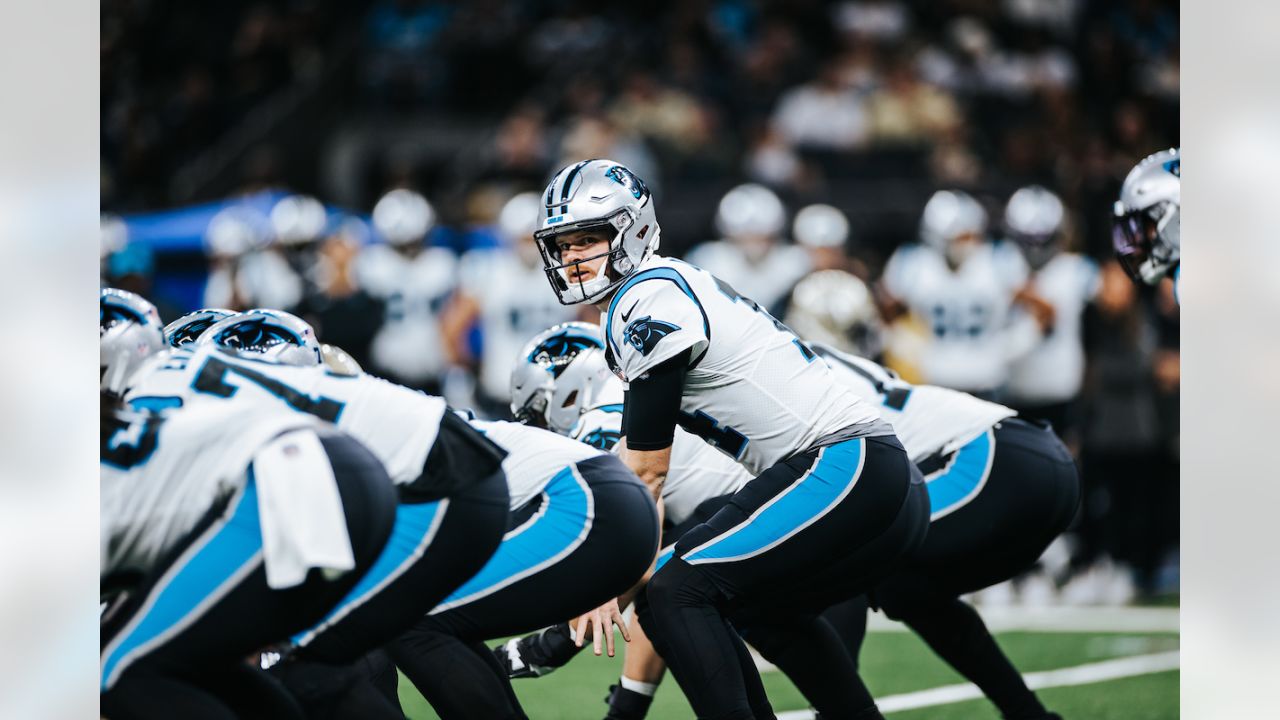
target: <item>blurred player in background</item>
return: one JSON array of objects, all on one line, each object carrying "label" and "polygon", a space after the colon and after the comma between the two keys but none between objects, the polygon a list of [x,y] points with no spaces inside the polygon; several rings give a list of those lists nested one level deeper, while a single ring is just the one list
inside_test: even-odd
[{"label": "blurred player in background", "polygon": [[218,213],[209,223],[204,235],[204,244],[210,260],[210,270],[202,301],[204,307],[224,307],[236,310],[244,310],[253,307],[293,308],[303,299],[303,281],[276,247],[272,247],[272,231],[269,218],[249,207],[233,206]]},{"label": "blurred player in background", "polygon": [[1086,307],[1096,295],[1100,285],[1097,265],[1091,259],[1066,249],[1066,215],[1064,206],[1058,196],[1041,186],[1020,187],[1009,199],[1004,211],[1004,227],[1007,237],[1021,250],[1030,270],[1030,288],[1053,307],[1053,324],[1028,354],[1014,361],[1010,370],[1008,401],[1023,417],[1046,420],[1077,452],[1079,447],[1077,400],[1083,383],[1085,368],[1082,321]]},{"label": "blurred player in background", "polygon": [[[510,374],[517,352],[530,336],[553,325],[574,319],[575,310],[559,303],[545,292],[545,277],[533,236],[539,203],[537,193],[522,193],[510,199],[499,214],[497,227],[504,243],[500,248],[471,250],[461,258],[459,266],[459,287],[445,309],[441,322],[447,348],[454,363],[478,365],[476,403],[491,416],[504,417],[509,403]],[[470,333],[477,324],[480,332],[479,356],[474,354]]]},{"label": "blurred player in background", "polygon": [[706,270],[751,298],[767,310],[774,310],[795,282],[811,270],[811,259],[805,249],[787,242],[782,238],[787,218],[785,207],[775,193],[762,185],[751,183],[735,187],[722,198],[717,209],[715,225],[722,239],[702,244],[692,249],[686,256],[689,262]]},{"label": "blurred player in background", "polygon": [[435,210],[422,194],[400,187],[380,198],[373,210],[374,228],[383,241],[366,247],[357,259],[357,276],[364,289],[385,303],[385,316],[370,347],[371,366],[374,370],[395,382],[439,394],[440,381],[446,367],[445,346],[439,323],[439,316],[456,283],[457,258],[449,249],[426,246],[426,238],[435,223]]},{"label": "blurred player in background", "polygon": [[1117,257],[1128,274],[1136,281],[1154,285],[1167,276],[1173,279],[1176,298],[1180,275],[1180,148],[1174,148],[1155,153],[1143,159],[1129,173],[1123,183],[1119,199],[1115,202],[1113,242]]},{"label": "blurred player in background", "polygon": [[[1052,325],[1052,308],[1025,289],[1029,270],[1019,251],[1010,244],[993,242],[987,237],[988,217],[982,205],[966,192],[945,189],[934,194],[926,204],[920,223],[920,243],[901,246],[887,262],[881,282],[885,293],[886,319],[892,321],[908,310],[925,323],[930,334],[920,361],[923,381],[988,397],[995,397],[1007,382],[1010,362],[1032,349],[1042,330]],[[1016,299],[1035,311],[1036,322],[1021,322],[1009,312]]]}]

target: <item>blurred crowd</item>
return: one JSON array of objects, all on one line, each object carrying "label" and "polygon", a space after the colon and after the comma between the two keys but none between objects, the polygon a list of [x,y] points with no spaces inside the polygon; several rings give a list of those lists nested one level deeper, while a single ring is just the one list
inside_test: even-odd
[{"label": "blurred crowd", "polygon": [[[147,0],[120,0],[103,4],[103,208],[127,213],[169,205],[172,174],[272,92],[322,78],[331,49],[359,27],[356,73],[342,100],[353,108],[415,117],[441,111],[473,119],[485,139],[480,149],[433,162],[424,155],[387,153],[364,178],[357,212],[335,210],[336,198],[291,194],[265,213],[234,205],[215,217],[204,234],[204,307],[287,309],[314,323],[322,340],[345,348],[365,369],[497,416],[507,415],[509,372],[524,341],[552,324],[586,316],[550,293],[532,236],[541,187],[562,163],[605,156],[627,164],[654,189],[666,252],[707,268],[804,335],[882,359],[907,379],[964,389],[1051,422],[1078,456],[1086,488],[1084,508],[1064,560],[1050,571],[1054,595],[1070,602],[1120,602],[1177,589],[1178,467],[1178,309],[1168,285],[1135,287],[1110,257],[1110,209],[1123,175],[1141,156],[1178,143],[1178,20],[1176,3],[1153,0],[715,1],[658,2],[613,7],[576,0],[527,2],[388,0],[372,3],[234,2],[177,11]],[[115,219],[103,223],[103,282],[142,293],[158,305],[166,322],[191,309],[152,292],[165,260],[128,238],[127,224]],[[324,184],[266,164],[248,167],[240,191],[280,183],[318,194]]]}]

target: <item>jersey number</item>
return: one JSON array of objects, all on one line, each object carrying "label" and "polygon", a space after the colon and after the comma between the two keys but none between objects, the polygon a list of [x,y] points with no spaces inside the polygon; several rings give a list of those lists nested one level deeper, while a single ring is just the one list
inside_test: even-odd
[{"label": "jersey number", "polygon": [[117,419],[104,419],[103,423],[110,423],[113,429],[101,451],[101,461],[122,470],[126,470],[146,462],[157,448],[159,431],[163,421],[159,416],[150,415],[128,422]]},{"label": "jersey number", "polygon": [[331,423],[336,422],[345,404],[323,396],[313,397],[269,376],[251,369],[231,364],[211,356],[196,376],[192,386],[198,391],[226,398],[232,397],[239,388],[225,381],[225,375],[229,371],[253,382],[284,401],[293,409],[311,414]]},{"label": "jersey number", "polygon": [[692,414],[683,411],[679,413],[678,424],[687,431],[701,438],[713,446],[737,460],[741,458],[743,452],[749,441],[745,436],[735,429],[729,426],[721,426],[716,420],[706,413],[700,410]]}]

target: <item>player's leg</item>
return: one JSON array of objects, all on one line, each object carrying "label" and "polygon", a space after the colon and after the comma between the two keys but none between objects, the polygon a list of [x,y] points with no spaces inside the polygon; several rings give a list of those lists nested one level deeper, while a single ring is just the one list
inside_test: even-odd
[{"label": "player's leg", "polygon": [[[314,623],[347,592],[373,563],[390,533],[395,503],[394,490],[381,465],[346,461],[350,456],[369,452],[345,436],[322,437],[340,496],[357,568],[332,581],[313,571],[301,585],[279,591],[268,587],[262,559],[262,542],[255,481],[251,477],[242,490],[206,518],[160,567],[155,576],[102,627],[102,707],[121,717],[174,717],[174,709],[150,698],[176,698],[184,684],[196,688],[239,666],[252,653]],[[186,697],[217,696],[217,686],[186,693]]]},{"label": "player's leg", "polygon": [[654,575],[646,592],[651,612],[640,614],[647,630],[700,717],[751,717],[746,685],[760,681],[753,664],[725,662],[736,655],[737,634],[725,619],[725,611],[766,598],[772,601],[797,591],[811,599],[815,611],[835,600],[830,593],[854,593],[845,583],[826,584],[830,572],[868,583],[886,573],[921,541],[928,514],[922,486],[912,484],[912,468],[899,442],[891,437],[849,440],[796,456],[765,471],[736,494],[731,502],[706,523],[693,529],[676,544],[675,557]]},{"label": "player's leg", "polygon": [[[447,413],[419,482],[402,489],[392,535],[372,568],[318,625],[294,637],[295,651],[271,669],[298,696],[311,716],[331,716],[336,709],[378,694],[367,671],[367,653],[392,639],[480,570],[499,545],[507,524],[508,491],[499,451],[464,422]],[[435,475],[448,472],[454,486],[447,498],[434,500],[420,489],[430,486]],[[379,716],[372,705],[365,711],[364,717],[400,717],[398,707]]]},{"label": "player's leg", "polygon": [[993,639],[979,615],[958,596],[1011,578],[1031,567],[1050,542],[1069,524],[1078,504],[1079,484],[1075,466],[1065,446],[1046,428],[1015,420],[1002,422],[991,435],[994,453],[985,487],[971,501],[934,521],[925,543],[906,568],[877,585],[872,597],[890,617],[905,621],[945,660],[982,689],[1007,719],[1046,718],[1046,711]]},{"label": "player's leg", "polygon": [[855,667],[859,665],[860,649],[865,639],[867,623],[868,601],[866,595],[859,595],[848,600],[837,603],[823,612],[823,617],[840,636]]},{"label": "player's leg", "polygon": [[520,711],[504,668],[480,643],[486,639],[524,632],[581,614],[624,592],[644,574],[656,550],[658,535],[656,510],[646,490],[614,456],[601,456],[571,466],[551,480],[533,513],[523,513],[485,568],[389,646],[394,661],[443,717],[516,717]]},{"label": "player's leg", "polygon": [[610,707],[605,720],[643,720],[666,671],[666,664],[656,650],[639,622],[631,622],[630,627],[631,640],[626,646],[622,673],[618,683],[610,686],[609,693],[605,700]]}]

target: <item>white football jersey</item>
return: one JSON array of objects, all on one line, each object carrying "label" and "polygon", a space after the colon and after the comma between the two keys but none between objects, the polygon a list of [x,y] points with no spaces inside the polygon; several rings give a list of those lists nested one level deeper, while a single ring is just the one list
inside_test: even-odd
[{"label": "white football jersey", "polygon": [[[697,437],[677,428],[675,433],[669,469],[662,491],[666,520],[669,524],[678,524],[689,518],[700,503],[711,498],[734,493],[753,477],[744,468]],[[572,430],[570,437],[597,447],[614,448],[622,433],[622,416],[623,410],[621,386],[615,381],[609,385],[617,391],[602,393],[602,399],[609,401],[586,411]],[[596,443],[607,442],[607,447]]]},{"label": "white football jersey", "polygon": [[444,400],[365,374],[353,377],[333,374],[322,366],[302,367],[282,365],[212,346],[202,346],[193,351],[175,350],[140,369],[126,398],[134,406],[158,408],[204,403],[264,406],[271,409],[288,408],[334,423],[337,427],[366,446],[383,464],[394,482],[407,485],[421,475],[428,453],[434,444],[446,406]]},{"label": "white football jersey", "polygon": [[1047,262],[1031,279],[1033,289],[1055,308],[1055,320],[1052,329],[1028,354],[1015,361],[1011,369],[1008,388],[1010,397],[1014,402],[1037,403],[1057,403],[1072,400],[1081,390],[1085,365],[1082,331],[1082,318],[1086,305],[1097,295],[1100,285],[1098,268],[1092,260],[1074,253],[1060,253]]},{"label": "white football jersey", "polygon": [[885,288],[908,307],[931,330],[931,339],[921,358],[921,372],[928,383],[972,392],[992,391],[1007,382],[1010,357],[1015,354],[1011,347],[1015,340],[1010,329],[1010,311],[1013,297],[1026,281],[1028,269],[1020,251],[1006,243],[984,243],[953,272],[942,254],[931,247],[916,244],[899,247],[886,265],[883,276]]},{"label": "white football jersey", "polygon": [[483,249],[469,252],[462,258],[460,268],[461,288],[481,306],[480,320],[483,338],[479,383],[486,396],[507,402],[510,396],[510,377],[520,350],[531,337],[554,325],[576,319],[575,307],[562,305],[551,291],[541,262],[535,259],[533,265],[525,264],[516,252],[498,249]]},{"label": "white football jersey", "polygon": [[371,358],[377,367],[406,382],[418,383],[441,376],[445,369],[444,343],[439,324],[439,314],[454,287],[457,265],[455,253],[443,248],[427,248],[411,260],[385,244],[375,244],[361,251],[356,268],[360,285],[373,296],[386,302],[385,319],[370,347]]},{"label": "white football jersey", "polygon": [[511,510],[518,508],[540,493],[553,477],[567,466],[605,453],[599,449],[549,431],[513,422],[480,420],[468,417],[466,413],[460,413],[476,429],[509,453],[501,463],[508,482]]},{"label": "white football jersey", "polygon": [[847,430],[849,436],[889,434],[875,409],[838,383],[827,366],[788,329],[755,304],[707,272],[678,260],[653,256],[617,290],[602,321],[607,337],[607,355],[616,373],[627,382],[644,376],[650,369],[688,349],[692,351],[681,403],[680,425],[738,461],[753,477],[788,456],[815,446],[822,439]]},{"label": "white football jersey", "polygon": [[938,451],[945,453],[961,446],[1001,420],[1016,415],[1015,411],[1002,405],[982,400],[962,392],[931,385],[912,385],[902,380],[891,370],[869,360],[841,352],[828,346],[814,344],[814,350],[826,361],[842,384],[878,407],[883,418],[890,423],[913,462],[918,462]]},{"label": "white football jersey", "polygon": [[692,249],[686,256],[688,262],[705,270],[726,283],[767,310],[773,309],[786,294],[811,268],[811,260],[807,251],[798,246],[777,242],[759,263],[750,263],[743,250],[727,239],[704,243]]},{"label": "white football jersey", "polygon": [[126,413],[129,424],[123,424],[108,439],[100,458],[101,479],[100,500],[101,575],[122,571],[147,572],[180,541],[189,534],[216,503],[229,497],[246,483],[246,469],[256,453],[269,442],[286,431],[316,427],[321,423],[310,415],[266,408],[250,413],[230,403],[209,403],[169,413]]}]

